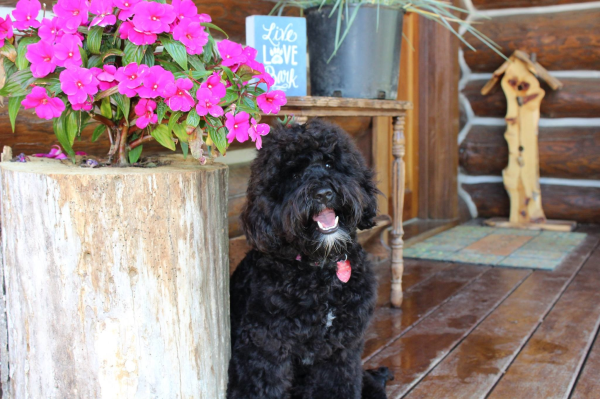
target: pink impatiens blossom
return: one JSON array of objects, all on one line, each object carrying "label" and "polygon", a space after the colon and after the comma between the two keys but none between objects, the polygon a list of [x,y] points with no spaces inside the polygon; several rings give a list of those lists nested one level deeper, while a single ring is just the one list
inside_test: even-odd
[{"label": "pink impatiens blossom", "polygon": [[94,77],[92,72],[88,69],[77,67],[70,67],[60,73],[59,78],[63,92],[68,95],[69,100],[73,105],[74,110],[75,108],[75,104],[84,104],[89,100],[88,96],[93,95],[97,93],[99,84],[98,80]]},{"label": "pink impatiens blossom", "polygon": [[142,130],[150,124],[155,124],[158,120],[158,116],[154,112],[157,106],[155,101],[150,100],[146,99],[140,99],[134,109],[135,113],[138,117],[136,121],[136,126]]},{"label": "pink impatiens blossom", "polygon": [[59,117],[65,109],[65,104],[59,97],[49,97],[45,88],[35,86],[32,90],[21,103],[25,109],[35,108],[35,111],[38,117],[44,119],[49,120],[56,117]]},{"label": "pink impatiens blossom", "polygon": [[0,47],[3,47],[5,39],[14,37],[13,36],[13,32],[12,23],[10,16],[7,16],[6,19],[0,18]]},{"label": "pink impatiens blossom", "polygon": [[105,64],[102,69],[94,67],[90,69],[99,82],[99,90],[102,91],[107,90],[117,85],[116,79],[114,75],[116,74],[116,67],[113,65]]},{"label": "pink impatiens blossom", "polygon": [[202,13],[203,14],[198,14],[197,19],[198,17],[199,22],[203,23],[212,22],[212,18],[208,14]]},{"label": "pink impatiens blossom", "polygon": [[174,75],[160,66],[157,65],[150,68],[143,78],[143,86],[138,88],[137,91],[138,95],[143,98],[155,98],[159,96],[164,96],[165,90],[169,84],[174,85]]},{"label": "pink impatiens blossom", "polygon": [[249,136],[249,114],[243,111],[234,115],[232,111],[226,114],[226,120],[225,125],[229,132],[226,137],[227,137],[229,143],[232,143],[236,138],[239,143],[247,141]]},{"label": "pink impatiens blossom", "polygon": [[69,67],[78,67],[82,65],[82,58],[79,49],[82,45],[81,39],[77,36],[69,34],[64,34],[61,38],[58,44],[55,45],[54,57],[54,61],[58,66]]},{"label": "pink impatiens blossom", "polygon": [[275,114],[279,112],[281,106],[286,105],[287,101],[284,91],[276,90],[258,96],[256,100],[258,105],[261,110],[267,114]]},{"label": "pink impatiens blossom", "polygon": [[63,33],[60,28],[59,24],[59,20],[56,16],[52,20],[45,18],[42,20],[41,25],[38,31],[40,38],[44,41],[54,44],[59,33]]},{"label": "pink impatiens blossom", "polygon": [[87,23],[88,19],[89,4],[87,0],[60,0],[54,7],[54,13],[60,18],[61,27],[68,33],[74,33],[80,25]]},{"label": "pink impatiens blossom", "polygon": [[192,81],[188,78],[180,78],[173,84],[168,84],[165,89],[164,96],[166,99],[166,104],[174,111],[179,111],[188,112],[194,106],[195,102],[189,91],[192,89],[193,85]]},{"label": "pink impatiens blossom", "polygon": [[243,49],[243,53],[247,58],[244,64],[251,68],[251,69],[259,73],[253,76],[253,78],[258,79],[258,83],[265,83],[267,86],[267,90],[270,90],[271,87],[275,82],[274,78],[270,74],[266,72],[263,64],[255,60],[257,54],[257,50],[249,46]]},{"label": "pink impatiens blossom", "polygon": [[243,52],[243,48],[241,44],[233,42],[229,40],[225,39],[218,43],[217,46],[222,59],[222,66],[230,66],[246,62],[247,58]]},{"label": "pink impatiens blossom", "polygon": [[188,54],[200,54],[203,52],[203,48],[208,42],[208,34],[200,24],[199,22],[191,19],[185,19],[176,26],[173,31],[173,39],[180,41],[186,46],[186,50]]},{"label": "pink impatiens blossom", "polygon": [[16,5],[16,9],[11,13],[15,20],[14,23],[14,27],[19,30],[23,31],[29,28],[37,28],[40,26],[40,22],[36,20],[38,15],[41,8],[41,3],[37,0],[19,0]]},{"label": "pink impatiens blossom", "polygon": [[53,72],[56,67],[54,60],[54,46],[50,43],[43,41],[37,43],[31,44],[27,47],[26,59],[31,62],[31,67],[32,75],[37,78],[42,78]]},{"label": "pink impatiens blossom", "polygon": [[142,31],[134,26],[132,22],[128,21],[124,21],[121,25],[119,29],[120,38],[129,40],[133,43],[139,46],[145,45],[149,45],[155,43],[157,39],[157,35],[155,33]]},{"label": "pink impatiens blossom", "polygon": [[214,72],[206,81],[201,84],[201,88],[206,88],[211,91],[213,95],[221,99],[226,96],[226,90],[225,86],[221,81],[221,76],[218,72]]},{"label": "pink impatiens blossom", "polygon": [[249,127],[248,133],[252,141],[256,143],[256,147],[258,150],[262,148],[262,136],[267,135],[270,131],[270,126],[264,123],[258,124],[254,118],[251,118],[250,129]]},{"label": "pink impatiens blossom", "polygon": [[218,105],[220,101],[219,97],[214,95],[209,89],[205,88],[200,88],[197,92],[197,96],[198,102],[196,106],[196,110],[199,116],[204,116],[209,114],[214,117],[221,117],[224,112],[222,108]]},{"label": "pink impatiens blossom", "polygon": [[115,77],[119,83],[119,93],[127,96],[128,97],[133,97],[137,94],[136,90],[142,83],[144,75],[148,72],[149,69],[147,65],[139,65],[133,62],[124,67],[120,67],[116,72]]},{"label": "pink impatiens blossom", "polygon": [[137,4],[134,9],[135,14],[132,21],[135,28],[141,32],[148,32],[156,34],[170,31],[170,25],[175,19],[175,13],[172,6],[168,4],[164,4],[153,2],[146,2],[144,1]]},{"label": "pink impatiens blossom", "polygon": [[88,97],[84,102],[80,103],[71,103],[72,107],[72,109],[77,111],[78,110],[91,111],[93,107],[93,98],[90,97],[92,96],[88,96]]},{"label": "pink impatiens blossom", "polygon": [[197,19],[198,10],[196,6],[192,0],[173,0],[172,5],[177,19],[181,21],[185,19]]},{"label": "pink impatiens blossom", "polygon": [[93,26],[97,25],[102,27],[106,27],[108,25],[114,25],[116,22],[116,17],[113,13],[114,6],[112,0],[92,0],[90,6],[90,12],[96,15],[89,26]]},{"label": "pink impatiens blossom", "polygon": [[113,0],[113,5],[122,10],[119,12],[118,19],[124,21],[130,17],[134,14],[134,7],[142,0]]}]

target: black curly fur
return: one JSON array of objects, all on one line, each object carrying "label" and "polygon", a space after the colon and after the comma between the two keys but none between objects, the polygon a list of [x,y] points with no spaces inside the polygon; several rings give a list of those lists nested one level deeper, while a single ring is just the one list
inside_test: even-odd
[{"label": "black curly fur", "polygon": [[[385,399],[385,384],[388,378],[387,368],[364,373],[361,362],[365,330],[374,310],[376,298],[376,281],[365,253],[356,240],[356,229],[372,227],[377,208],[377,192],[372,173],[350,139],[341,128],[320,120],[313,120],[305,125],[286,128],[278,126],[264,139],[264,147],[252,165],[247,204],[242,214],[242,224],[249,244],[253,247],[231,277],[231,309],[232,357],[229,367],[228,399]],[[339,218],[340,238],[344,233],[349,239],[329,248],[319,244],[322,237],[312,217],[326,208],[334,209]],[[352,269],[350,281],[342,283],[336,275],[337,261],[348,256]],[[324,188],[333,190],[333,198],[325,204],[315,199],[316,191]],[[298,253],[303,259],[296,260]]]}]

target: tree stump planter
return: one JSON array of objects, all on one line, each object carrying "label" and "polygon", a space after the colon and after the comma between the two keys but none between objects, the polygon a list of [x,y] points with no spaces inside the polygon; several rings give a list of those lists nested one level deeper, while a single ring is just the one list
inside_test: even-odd
[{"label": "tree stump planter", "polygon": [[3,266],[5,275],[9,350],[9,387],[1,387],[14,398],[225,398],[230,351],[228,237],[227,226],[227,167],[219,164],[200,166],[195,162],[180,162],[157,168],[111,168],[87,169],[52,161],[0,164]]}]

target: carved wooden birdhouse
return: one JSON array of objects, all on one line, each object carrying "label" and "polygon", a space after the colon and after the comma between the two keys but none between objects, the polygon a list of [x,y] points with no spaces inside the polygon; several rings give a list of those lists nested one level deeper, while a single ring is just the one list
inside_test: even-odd
[{"label": "carved wooden birdhouse", "polygon": [[489,220],[488,224],[503,227],[512,227],[535,228],[558,230],[571,230],[572,222],[547,221],[543,210],[540,183],[538,139],[538,132],[541,104],[546,92],[541,88],[539,79],[543,79],[554,91],[562,88],[562,83],[552,76],[541,65],[530,58],[525,52],[517,51],[493,74],[492,79],[482,88],[482,94],[486,95],[500,82],[507,99],[507,111],[506,118],[507,128],[505,136],[509,149],[509,163],[503,171],[503,181],[510,198],[510,217],[508,222],[497,219]]}]

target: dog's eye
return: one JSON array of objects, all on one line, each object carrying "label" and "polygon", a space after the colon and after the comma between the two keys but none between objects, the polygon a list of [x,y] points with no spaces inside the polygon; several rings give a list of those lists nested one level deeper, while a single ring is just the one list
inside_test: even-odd
[{"label": "dog's eye", "polygon": [[331,167],[332,167],[330,163],[326,163],[325,166],[327,169],[331,169]]}]

